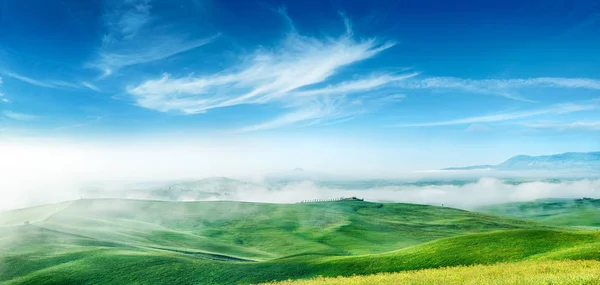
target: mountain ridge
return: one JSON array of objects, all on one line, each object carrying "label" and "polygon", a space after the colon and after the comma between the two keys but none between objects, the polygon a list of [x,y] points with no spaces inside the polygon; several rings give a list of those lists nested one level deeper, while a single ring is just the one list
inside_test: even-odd
[{"label": "mountain ridge", "polygon": [[571,170],[596,171],[600,171],[600,152],[566,152],[566,153],[547,155],[534,156],[528,155],[518,155],[510,158],[499,164],[493,165],[479,165],[460,167],[455,167],[445,168],[441,170],[485,170],[483,169],[506,171],[540,170],[554,171],[557,170]]}]

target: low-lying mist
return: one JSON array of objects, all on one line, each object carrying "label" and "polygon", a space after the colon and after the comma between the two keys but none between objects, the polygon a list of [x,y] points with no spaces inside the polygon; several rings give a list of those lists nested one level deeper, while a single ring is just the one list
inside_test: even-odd
[{"label": "low-lying mist", "polygon": [[[4,209],[11,209],[85,198],[117,198],[180,201],[215,201],[220,200],[277,203],[294,203],[307,200],[326,199],[355,196],[370,201],[416,203],[420,204],[441,205],[466,209],[471,209],[479,206],[513,202],[523,202],[549,198],[580,198],[585,197],[600,198],[600,180],[585,179],[556,182],[535,181],[514,183],[496,178],[484,177],[475,181],[459,183],[451,182],[421,182],[417,184],[381,186],[361,186],[365,182],[357,181],[358,186],[351,187],[328,186],[318,181],[298,181],[274,184],[245,182],[238,180],[219,178],[184,182],[156,183],[152,184],[138,183],[55,184],[51,183],[30,188],[28,192],[24,191],[5,196],[0,205]],[[345,182],[346,186],[354,182]]]},{"label": "low-lying mist", "polygon": [[[320,186],[316,183],[311,181],[295,182],[288,183],[275,189],[257,187],[244,189],[239,191],[231,191],[224,195],[215,195],[204,200],[227,200],[261,202],[292,203],[305,200],[326,199],[355,196],[371,201],[417,203],[421,204],[442,205],[467,209],[479,206],[511,202],[518,202],[549,198],[576,198],[589,197],[596,198],[600,197],[600,180],[581,180],[556,183],[544,182],[526,182],[515,185],[496,178],[482,178],[475,182],[459,185],[388,186],[359,189],[344,189]],[[180,197],[180,200],[186,200],[186,197]],[[151,199],[157,197],[145,197]]]},{"label": "low-lying mist", "polygon": [[[585,197],[600,198],[600,173],[569,174],[561,173],[516,173],[485,171],[404,171],[361,157],[348,158],[325,149],[318,153],[310,146],[302,151],[275,151],[270,148],[205,145],[199,146],[194,143],[171,145],[133,145],[129,147],[103,147],[60,144],[48,146],[39,144],[29,145],[20,143],[0,144],[0,211],[85,198],[119,198],[188,201],[227,200],[261,202],[292,203],[308,200],[356,196],[372,201],[403,202],[451,206],[469,209],[475,206],[549,198],[578,198]],[[274,176],[295,178],[284,183],[269,178],[269,173]],[[289,165],[307,166],[308,170],[280,171],[294,168]],[[221,175],[240,179],[201,179]],[[342,180],[344,183],[323,183]],[[566,180],[552,179],[570,177]]]}]

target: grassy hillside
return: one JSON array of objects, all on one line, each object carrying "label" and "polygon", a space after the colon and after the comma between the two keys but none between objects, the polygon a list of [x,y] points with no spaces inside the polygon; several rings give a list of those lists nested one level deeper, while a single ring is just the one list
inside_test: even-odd
[{"label": "grassy hillside", "polygon": [[600,228],[600,199],[554,199],[552,200],[541,200],[532,202],[510,203],[484,207],[477,209],[479,211],[496,215],[532,220],[548,224],[563,226],[577,226],[592,229]]},{"label": "grassy hillside", "polygon": [[154,284],[159,280],[165,284],[247,284],[289,279],[312,278],[319,276],[330,277],[360,275],[462,265],[487,264],[528,260],[537,261],[564,259],[600,259],[600,235],[595,232],[562,232],[542,230],[518,230],[462,236],[439,240],[383,254],[343,257],[339,256],[303,255],[261,262],[250,262],[213,260],[191,254],[184,254],[167,251],[143,250],[122,247],[109,244],[88,244],[85,249],[80,246],[55,252],[32,253],[27,255],[5,257],[1,260],[6,264],[11,264],[0,275],[7,284],[99,284],[130,283]]},{"label": "grassy hillside", "polygon": [[0,226],[0,282],[11,284],[99,284],[132,283],[156,284],[158,279],[165,284],[244,284],[321,276],[334,277],[460,265],[487,264],[509,261],[563,259],[599,259],[600,237],[596,232],[575,231],[519,220],[469,212],[455,209],[409,204],[384,204],[352,201],[285,205],[231,202],[169,202],[122,200],[79,200],[71,203],[44,207],[48,213],[39,208],[0,213],[5,226]]},{"label": "grassy hillside", "polygon": [[71,203],[66,207],[45,207],[53,213],[45,220],[37,221],[40,209],[36,208],[0,214],[0,220],[17,221],[20,226],[28,220],[37,227],[99,240],[112,241],[133,245],[175,248],[222,253],[250,259],[264,259],[308,252],[317,252],[342,255],[376,253],[385,252],[441,238],[465,234],[508,229],[551,228],[536,223],[469,212],[456,209],[412,204],[386,204],[352,201],[293,204],[277,204],[230,202],[170,202],[127,200],[79,200]]},{"label": "grassy hillside", "polygon": [[492,265],[484,265],[449,267],[438,269],[429,269],[396,273],[382,273],[374,275],[331,278],[325,278],[321,277],[309,280],[286,281],[277,283],[269,283],[269,285],[401,285],[408,285],[445,284],[449,285],[470,284],[474,285],[478,284],[495,285],[511,284],[532,285],[539,285],[556,284],[571,285],[600,284],[600,261],[550,261],[536,262],[526,261],[528,262],[504,263]]}]

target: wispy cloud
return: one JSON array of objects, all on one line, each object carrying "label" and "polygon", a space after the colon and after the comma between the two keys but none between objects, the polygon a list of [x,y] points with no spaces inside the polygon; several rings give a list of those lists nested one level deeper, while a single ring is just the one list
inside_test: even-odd
[{"label": "wispy cloud", "polygon": [[398,124],[397,127],[427,127],[444,126],[468,124],[487,123],[507,121],[538,116],[551,114],[552,115],[558,115],[571,113],[575,112],[595,110],[600,109],[600,105],[591,103],[586,104],[580,103],[577,104],[573,103],[567,104],[559,104],[551,106],[547,108],[518,112],[502,113],[498,114],[472,117],[451,120],[431,122],[406,124]]},{"label": "wispy cloud", "polygon": [[115,42],[108,44],[100,51],[96,60],[86,65],[103,71],[103,77],[109,76],[115,71],[125,67],[156,61],[205,45],[214,41],[219,36],[217,35],[197,40],[189,40],[177,37],[165,35],[155,35],[142,41],[129,43],[123,42]]},{"label": "wispy cloud", "polygon": [[[175,78],[165,75],[161,78],[147,81],[137,86],[132,86],[127,90],[134,96],[139,106],[160,111],[178,111],[189,114],[199,113],[214,108],[243,104],[264,103],[285,96],[300,88],[325,81],[342,67],[369,58],[394,45],[390,43],[380,44],[373,40],[358,42],[346,37],[334,40],[320,41],[316,39],[293,34],[287,37],[280,46],[272,51],[260,50],[247,60],[250,64],[235,72],[229,71],[219,74],[200,77]],[[304,91],[305,94],[323,95],[334,90],[326,88],[322,89]],[[354,88],[340,88],[357,90],[360,84],[346,83],[346,86],[354,84]],[[388,81],[392,77],[386,77]]]},{"label": "wispy cloud", "polygon": [[521,101],[534,102],[520,96],[517,91],[519,88],[530,87],[553,88],[578,88],[600,90],[600,80],[587,78],[571,78],[547,77],[520,79],[484,79],[480,80],[466,79],[451,77],[432,77],[426,78],[402,81],[397,84],[399,88],[412,89],[458,89],[469,92],[495,95]]},{"label": "wispy cloud", "polygon": [[4,116],[5,116],[11,119],[21,121],[33,121],[38,119],[40,117],[38,116],[29,114],[19,113],[8,110],[7,110],[3,112]]},{"label": "wispy cloud", "polygon": [[[4,93],[0,92],[0,102],[6,103],[11,102],[7,99],[3,97],[5,97]],[[2,85],[3,81],[1,76],[0,79],[0,85]]]},{"label": "wispy cloud", "polygon": [[33,85],[46,88],[61,89],[77,89],[81,88],[87,85],[80,84],[59,80],[40,80],[29,77],[19,74],[12,72],[3,72],[4,75],[11,78]]},{"label": "wispy cloud", "polygon": [[338,97],[329,97],[313,98],[309,99],[309,102],[302,104],[288,113],[269,121],[255,125],[242,128],[235,131],[236,132],[250,132],[278,128],[295,124],[301,122],[305,122],[305,125],[313,125],[319,123],[333,123],[350,118],[356,115],[360,112],[359,109],[350,109],[344,96]]},{"label": "wispy cloud", "polygon": [[382,104],[390,104],[400,102],[406,99],[406,95],[402,94],[392,94],[383,96],[373,99],[371,99],[372,102]]},{"label": "wispy cloud", "polygon": [[151,21],[150,11],[152,7],[150,4],[151,0],[129,0],[124,3],[131,5],[131,8],[127,10],[119,17],[119,21],[115,23],[123,36],[126,37],[131,37],[135,35],[144,25]]},{"label": "wispy cloud", "polygon": [[491,131],[491,128],[488,126],[484,124],[471,124],[466,130],[467,132],[472,133],[485,133]]},{"label": "wispy cloud", "polygon": [[46,83],[49,84],[53,87],[58,88],[62,87],[65,88],[75,88],[75,89],[83,87],[81,86],[83,85],[68,82],[59,80],[50,80]]},{"label": "wispy cloud", "polygon": [[549,122],[531,123],[527,123],[521,124],[524,126],[537,129],[560,130],[558,131],[573,130],[591,130],[596,131],[596,130],[600,131],[600,121],[575,121],[567,123],[563,122]]},{"label": "wispy cloud", "polygon": [[128,0],[115,7],[111,7],[104,17],[107,31],[103,38],[101,46],[94,60],[85,64],[86,67],[97,69],[103,72],[103,78],[122,68],[155,61],[170,57],[180,53],[194,49],[212,42],[218,38],[218,34],[198,39],[183,34],[172,32],[175,24],[171,22],[167,25],[161,25],[158,19],[153,18],[151,13],[152,7],[150,0]]},{"label": "wispy cloud", "polygon": [[5,72],[4,74],[9,77],[37,86],[49,88],[55,88],[60,87],[50,83],[44,82],[37,80],[11,72]]},{"label": "wispy cloud", "polygon": [[100,92],[100,89],[95,85],[89,82],[85,81],[84,81],[80,83],[82,84],[80,85],[82,85],[94,91],[99,92]]},{"label": "wispy cloud", "polygon": [[10,99],[9,101],[6,97],[5,99],[5,94],[1,92],[0,93],[0,102],[7,103],[11,102],[10,101]]},{"label": "wispy cloud", "polygon": [[368,78],[352,81],[345,82],[335,85],[331,85],[323,88],[294,92],[294,95],[301,96],[330,95],[354,93],[354,92],[371,90],[391,83],[405,80],[418,75],[418,73],[409,73],[411,74],[395,75],[389,75],[385,74],[381,75],[375,75]]},{"label": "wispy cloud", "polygon": [[251,55],[241,59],[239,64],[218,73],[201,76],[190,76],[182,78],[173,78],[167,73],[160,78],[146,81],[138,85],[132,85],[127,89],[139,106],[163,112],[178,112],[186,114],[202,113],[211,109],[244,104],[261,104],[271,102],[278,102],[291,111],[287,114],[272,121],[242,129],[248,131],[275,128],[300,122],[308,122],[331,118],[339,119],[341,115],[339,111],[341,102],[351,103],[355,101],[342,98],[335,100],[323,98],[329,96],[341,97],[384,87],[391,83],[415,76],[416,74],[397,75],[389,74],[372,75],[357,79],[330,84],[324,87],[314,87],[314,85],[327,82],[344,67],[372,57],[393,46],[394,42],[382,42],[374,38],[360,40],[354,39],[351,32],[336,38],[319,39],[302,35],[291,31],[279,44],[272,48],[260,48]]}]

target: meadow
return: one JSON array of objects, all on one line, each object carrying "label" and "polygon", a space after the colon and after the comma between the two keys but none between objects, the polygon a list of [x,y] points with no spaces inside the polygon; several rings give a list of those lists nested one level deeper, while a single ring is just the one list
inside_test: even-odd
[{"label": "meadow", "polygon": [[476,285],[506,285],[510,284],[537,285],[559,284],[566,285],[592,285],[600,283],[600,261],[577,261],[568,260],[564,261],[557,261],[502,263],[493,265],[483,265],[448,267],[437,269],[428,269],[395,273],[382,273],[373,275],[330,278],[322,277],[306,280],[289,281],[268,283],[264,285],[399,285],[431,285],[438,284],[459,285],[463,284]]},{"label": "meadow", "polygon": [[583,198],[581,199],[545,199],[529,202],[509,203],[478,208],[477,211],[485,212],[491,214],[510,217],[532,220],[548,224],[563,226],[573,226],[591,229],[600,229],[600,199]]},{"label": "meadow", "polygon": [[458,266],[487,265],[510,262],[550,262],[558,260],[600,260],[600,232],[442,207],[396,203],[377,203],[357,201],[345,201],[291,204],[276,204],[233,202],[177,202],[102,199],[98,200],[84,200],[0,213],[0,282],[10,284],[106,284],[125,283],[150,284],[252,284],[293,279],[365,275]]}]

